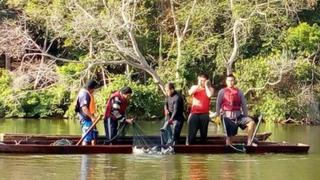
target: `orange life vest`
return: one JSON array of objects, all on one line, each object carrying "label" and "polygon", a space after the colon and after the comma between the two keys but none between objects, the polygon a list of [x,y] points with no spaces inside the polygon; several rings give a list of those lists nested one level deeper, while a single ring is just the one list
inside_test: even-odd
[{"label": "orange life vest", "polygon": [[96,112],[96,105],[94,97],[92,96],[88,90],[84,89],[81,90],[85,91],[89,96],[90,98],[90,103],[88,108],[90,113],[93,114]]}]

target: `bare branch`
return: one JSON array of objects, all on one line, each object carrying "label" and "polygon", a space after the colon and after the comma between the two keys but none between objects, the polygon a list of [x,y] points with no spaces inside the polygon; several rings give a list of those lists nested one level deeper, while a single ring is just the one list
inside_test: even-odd
[{"label": "bare branch", "polygon": [[191,17],[193,14],[195,6],[197,2],[197,0],[194,0],[192,6],[191,10],[185,23],[185,26],[181,36],[182,36],[182,40],[184,38],[186,33],[188,29],[189,24]]}]

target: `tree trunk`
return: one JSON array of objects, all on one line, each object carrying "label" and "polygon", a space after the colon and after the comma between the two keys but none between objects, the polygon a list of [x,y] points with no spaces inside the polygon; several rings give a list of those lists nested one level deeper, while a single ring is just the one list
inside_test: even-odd
[{"label": "tree trunk", "polygon": [[176,79],[179,80],[180,80],[180,75],[179,73],[181,61],[181,41],[180,37],[177,37],[177,52],[176,67]]},{"label": "tree trunk", "polygon": [[130,82],[132,81],[131,76],[130,67],[127,63],[126,66],[126,68],[125,73],[127,77]]},{"label": "tree trunk", "polygon": [[7,54],[5,54],[5,67],[7,70],[11,70],[11,59],[9,55]]}]

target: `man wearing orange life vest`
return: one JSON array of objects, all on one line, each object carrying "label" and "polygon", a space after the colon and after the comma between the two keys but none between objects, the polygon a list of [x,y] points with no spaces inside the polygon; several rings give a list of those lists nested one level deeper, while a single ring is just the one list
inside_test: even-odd
[{"label": "man wearing orange life vest", "polygon": [[226,145],[232,145],[232,137],[237,134],[238,126],[242,129],[246,129],[247,127],[248,137],[247,144],[249,145],[255,127],[255,123],[252,119],[248,117],[248,112],[246,100],[242,91],[235,87],[235,77],[231,74],[226,77],[226,83],[227,87],[219,91],[216,103],[216,109],[217,115],[222,114],[225,126],[227,132]]},{"label": "man wearing orange life vest", "polygon": [[[82,133],[82,135],[86,134],[87,131],[96,120],[95,113],[96,106],[95,101],[93,95],[94,89],[96,89],[98,85],[96,81],[90,80],[86,83],[85,87],[81,89],[78,95],[77,99],[76,108],[75,110],[78,114],[80,121]],[[87,145],[91,142],[91,145],[95,145],[98,132],[96,128],[95,128],[88,133],[82,142],[82,145]]]},{"label": "man wearing orange life vest", "polygon": [[186,143],[189,144],[193,144],[195,140],[198,130],[200,130],[200,136],[201,142],[205,142],[207,140],[208,124],[210,120],[209,116],[210,104],[210,99],[214,92],[213,88],[212,88],[209,80],[208,79],[208,75],[204,74],[202,74],[198,76],[198,83],[197,85],[193,85],[188,92],[189,95],[192,96],[192,101],[191,112],[188,119],[188,139]]}]

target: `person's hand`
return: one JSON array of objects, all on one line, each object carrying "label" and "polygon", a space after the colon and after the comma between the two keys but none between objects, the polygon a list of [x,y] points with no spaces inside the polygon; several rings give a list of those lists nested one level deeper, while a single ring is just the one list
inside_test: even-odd
[{"label": "person's hand", "polygon": [[210,87],[211,85],[211,84],[210,80],[206,80],[205,82],[205,86]]},{"label": "person's hand", "polygon": [[194,92],[200,87],[198,86],[192,86],[191,91]]},{"label": "person's hand", "polygon": [[198,81],[197,85],[200,86],[201,84],[201,80],[199,78]]},{"label": "person's hand", "polygon": [[132,124],[134,120],[134,118],[130,118],[125,120],[128,124]]},{"label": "person's hand", "polygon": [[166,108],[164,111],[164,115],[166,116],[170,113],[169,112]]},{"label": "person's hand", "polygon": [[210,111],[209,112],[209,116],[210,118],[214,118],[218,116],[218,113]]},{"label": "person's hand", "polygon": [[92,116],[91,119],[92,122],[94,122],[98,119],[94,116]]},{"label": "person's hand", "polygon": [[169,125],[172,125],[173,123],[173,119],[169,119],[168,122]]}]

